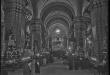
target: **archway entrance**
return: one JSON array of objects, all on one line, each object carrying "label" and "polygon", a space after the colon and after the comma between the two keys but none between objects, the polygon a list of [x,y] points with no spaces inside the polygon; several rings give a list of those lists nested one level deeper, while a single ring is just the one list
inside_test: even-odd
[{"label": "archway entrance", "polygon": [[64,24],[60,23],[55,23],[51,25],[48,29],[48,36],[47,34],[48,37],[48,41],[47,39],[48,43],[48,47],[52,53],[53,58],[54,57],[61,58],[66,55],[63,54],[65,54],[68,47],[68,37],[67,39],[68,35],[68,29]]}]

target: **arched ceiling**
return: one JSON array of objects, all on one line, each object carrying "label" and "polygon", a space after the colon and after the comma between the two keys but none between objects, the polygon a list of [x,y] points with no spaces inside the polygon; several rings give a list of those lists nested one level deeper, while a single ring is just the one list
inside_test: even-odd
[{"label": "arched ceiling", "polygon": [[[35,0],[31,0],[31,3],[34,4],[33,7],[34,9],[34,5],[37,9],[36,8],[37,12],[36,15],[37,13],[37,18],[39,18],[42,22],[42,23],[45,27],[46,29],[46,26],[49,26],[45,24],[48,24],[44,22],[48,22],[46,21],[50,22],[49,20],[51,19],[47,20],[49,18],[53,19],[51,21],[56,19],[64,19],[62,20],[68,23],[70,23],[69,25],[67,23],[68,26],[69,28],[71,24],[71,21],[75,18],[74,17],[80,14],[83,15],[83,12],[85,12],[85,9],[88,5],[90,1],[88,0],[38,0],[37,2],[37,6],[35,5],[36,3],[35,4],[36,1]],[[50,14],[56,13],[54,12],[59,11],[61,12],[54,15],[55,16],[51,15],[51,16],[50,18]],[[59,18],[58,17],[58,16],[61,16]],[[63,14],[63,17],[61,17],[62,16]],[[65,15],[66,13],[66,17]],[[69,15],[69,19],[68,17]],[[34,10],[35,12],[35,9]],[[52,18],[53,17],[55,18]]]},{"label": "arched ceiling", "polygon": [[91,2],[92,1],[94,0],[39,0],[38,5],[38,17],[39,19],[41,17],[40,13],[42,13],[42,9],[43,11],[45,7],[53,5],[54,7],[55,3],[59,5],[59,4],[65,6],[66,8],[70,8],[68,9],[74,11],[72,13],[76,16],[80,13],[82,16],[84,11],[85,11],[86,7],[88,7],[88,6]]},{"label": "arched ceiling", "polygon": [[72,7],[65,3],[61,2],[54,2],[52,3],[51,3],[46,6],[41,10],[40,17],[42,21],[44,21],[47,15],[52,11],[61,11],[67,13],[71,18],[72,20],[74,16],[74,9],[73,11]]},{"label": "arched ceiling", "polygon": [[67,28],[69,28],[71,24],[71,20],[72,21],[68,14],[65,13],[61,11],[54,11],[56,12],[52,12],[48,14],[44,22],[44,24],[46,27],[47,29],[51,24],[50,23],[57,20],[63,21],[67,24],[65,24]]},{"label": "arched ceiling", "polygon": [[[48,9],[46,8],[52,7],[52,9],[55,5],[55,7],[60,5],[60,6],[66,7],[64,8],[69,8],[69,10],[73,10],[73,14],[74,12],[74,11],[72,7],[72,2],[69,0],[40,0],[38,3],[38,18],[40,18],[42,16],[40,15],[44,9],[45,12],[45,8]],[[62,8],[63,7],[61,7],[61,8]]]}]

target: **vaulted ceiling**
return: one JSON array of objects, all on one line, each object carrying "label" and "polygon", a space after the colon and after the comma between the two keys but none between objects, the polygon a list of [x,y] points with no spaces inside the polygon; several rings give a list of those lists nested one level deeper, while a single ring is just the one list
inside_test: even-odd
[{"label": "vaulted ceiling", "polygon": [[[26,4],[26,9],[24,9],[28,12],[26,12],[28,20],[35,19],[40,19],[44,27],[47,29],[52,26],[54,22],[60,23],[64,25],[67,29],[68,30],[69,30],[72,24],[72,22],[74,18],[74,17],[79,16],[83,16],[85,12],[85,10],[89,4],[92,0],[25,0]],[[31,15],[28,15],[29,14]]]},{"label": "vaulted ceiling", "polygon": [[[34,0],[31,0],[33,10],[34,16],[32,17],[38,18],[42,19],[41,20],[44,24],[45,26],[45,21],[47,21],[48,17],[50,18],[54,16],[52,14],[51,16],[49,15],[53,13],[55,15],[55,17],[56,15],[58,20],[58,18],[59,17],[60,18],[63,19],[65,18],[60,17],[60,16],[58,16],[57,15],[61,14],[62,16],[67,18],[69,21],[68,22],[70,23],[69,26],[71,23],[72,22],[69,22],[73,20],[75,16],[83,16],[85,9],[89,4],[90,2],[90,0],[36,0],[38,1]],[[57,12],[59,13],[54,13]]]}]

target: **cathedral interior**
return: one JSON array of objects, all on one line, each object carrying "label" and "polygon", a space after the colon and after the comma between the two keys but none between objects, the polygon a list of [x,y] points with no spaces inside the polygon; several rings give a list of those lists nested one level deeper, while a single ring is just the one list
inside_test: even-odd
[{"label": "cathedral interior", "polygon": [[[77,69],[82,71],[86,69],[85,68],[94,73],[89,72],[91,73],[86,74],[86,71],[84,75],[108,75],[108,22],[108,0],[1,0],[1,71],[1,75],[83,75],[81,74],[75,74]],[[65,63],[67,66],[68,64],[67,68],[68,72],[70,69],[71,73],[72,74],[66,72],[67,71],[61,71],[66,73],[64,74],[57,74],[53,72],[49,74],[51,70],[49,71],[46,69],[45,73],[41,70],[44,65],[48,65],[57,62],[57,60],[62,61],[63,61],[60,66]],[[13,74],[12,73],[19,70],[22,70],[22,74],[15,73]],[[94,69],[93,72],[90,68]],[[81,60],[79,59],[82,58]]]}]

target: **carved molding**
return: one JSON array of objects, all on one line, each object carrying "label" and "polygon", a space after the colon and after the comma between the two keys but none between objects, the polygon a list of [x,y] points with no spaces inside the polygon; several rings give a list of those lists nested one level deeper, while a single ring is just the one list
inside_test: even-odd
[{"label": "carved molding", "polygon": [[74,34],[74,38],[75,37],[77,41],[77,46],[80,48],[77,50],[84,50],[84,47],[85,43],[84,45],[85,35],[86,37],[85,33],[88,27],[91,23],[91,19],[88,17],[82,16],[78,16],[73,19],[74,31],[73,30]]},{"label": "carved molding", "polygon": [[24,9],[24,12],[26,20],[30,21],[33,17],[33,13],[32,4],[30,0],[27,0],[27,3]]},{"label": "carved molding", "polygon": [[31,20],[31,28],[32,32],[37,33],[41,33],[41,24],[42,24],[40,20],[41,19],[33,19],[35,20]]},{"label": "carved molding", "polygon": [[108,0],[91,0],[91,1],[88,7],[87,6],[87,10],[91,12],[95,9],[100,8],[104,6],[108,6]]},{"label": "carved molding", "polygon": [[5,10],[4,8],[5,12],[5,13],[14,12],[19,13],[23,13],[25,11],[23,10],[26,4],[27,3],[23,0],[5,0]]},{"label": "carved molding", "polygon": [[76,16],[73,20],[73,24],[77,23],[77,22],[90,23],[91,23],[91,18],[83,16],[78,17],[80,16]]}]

